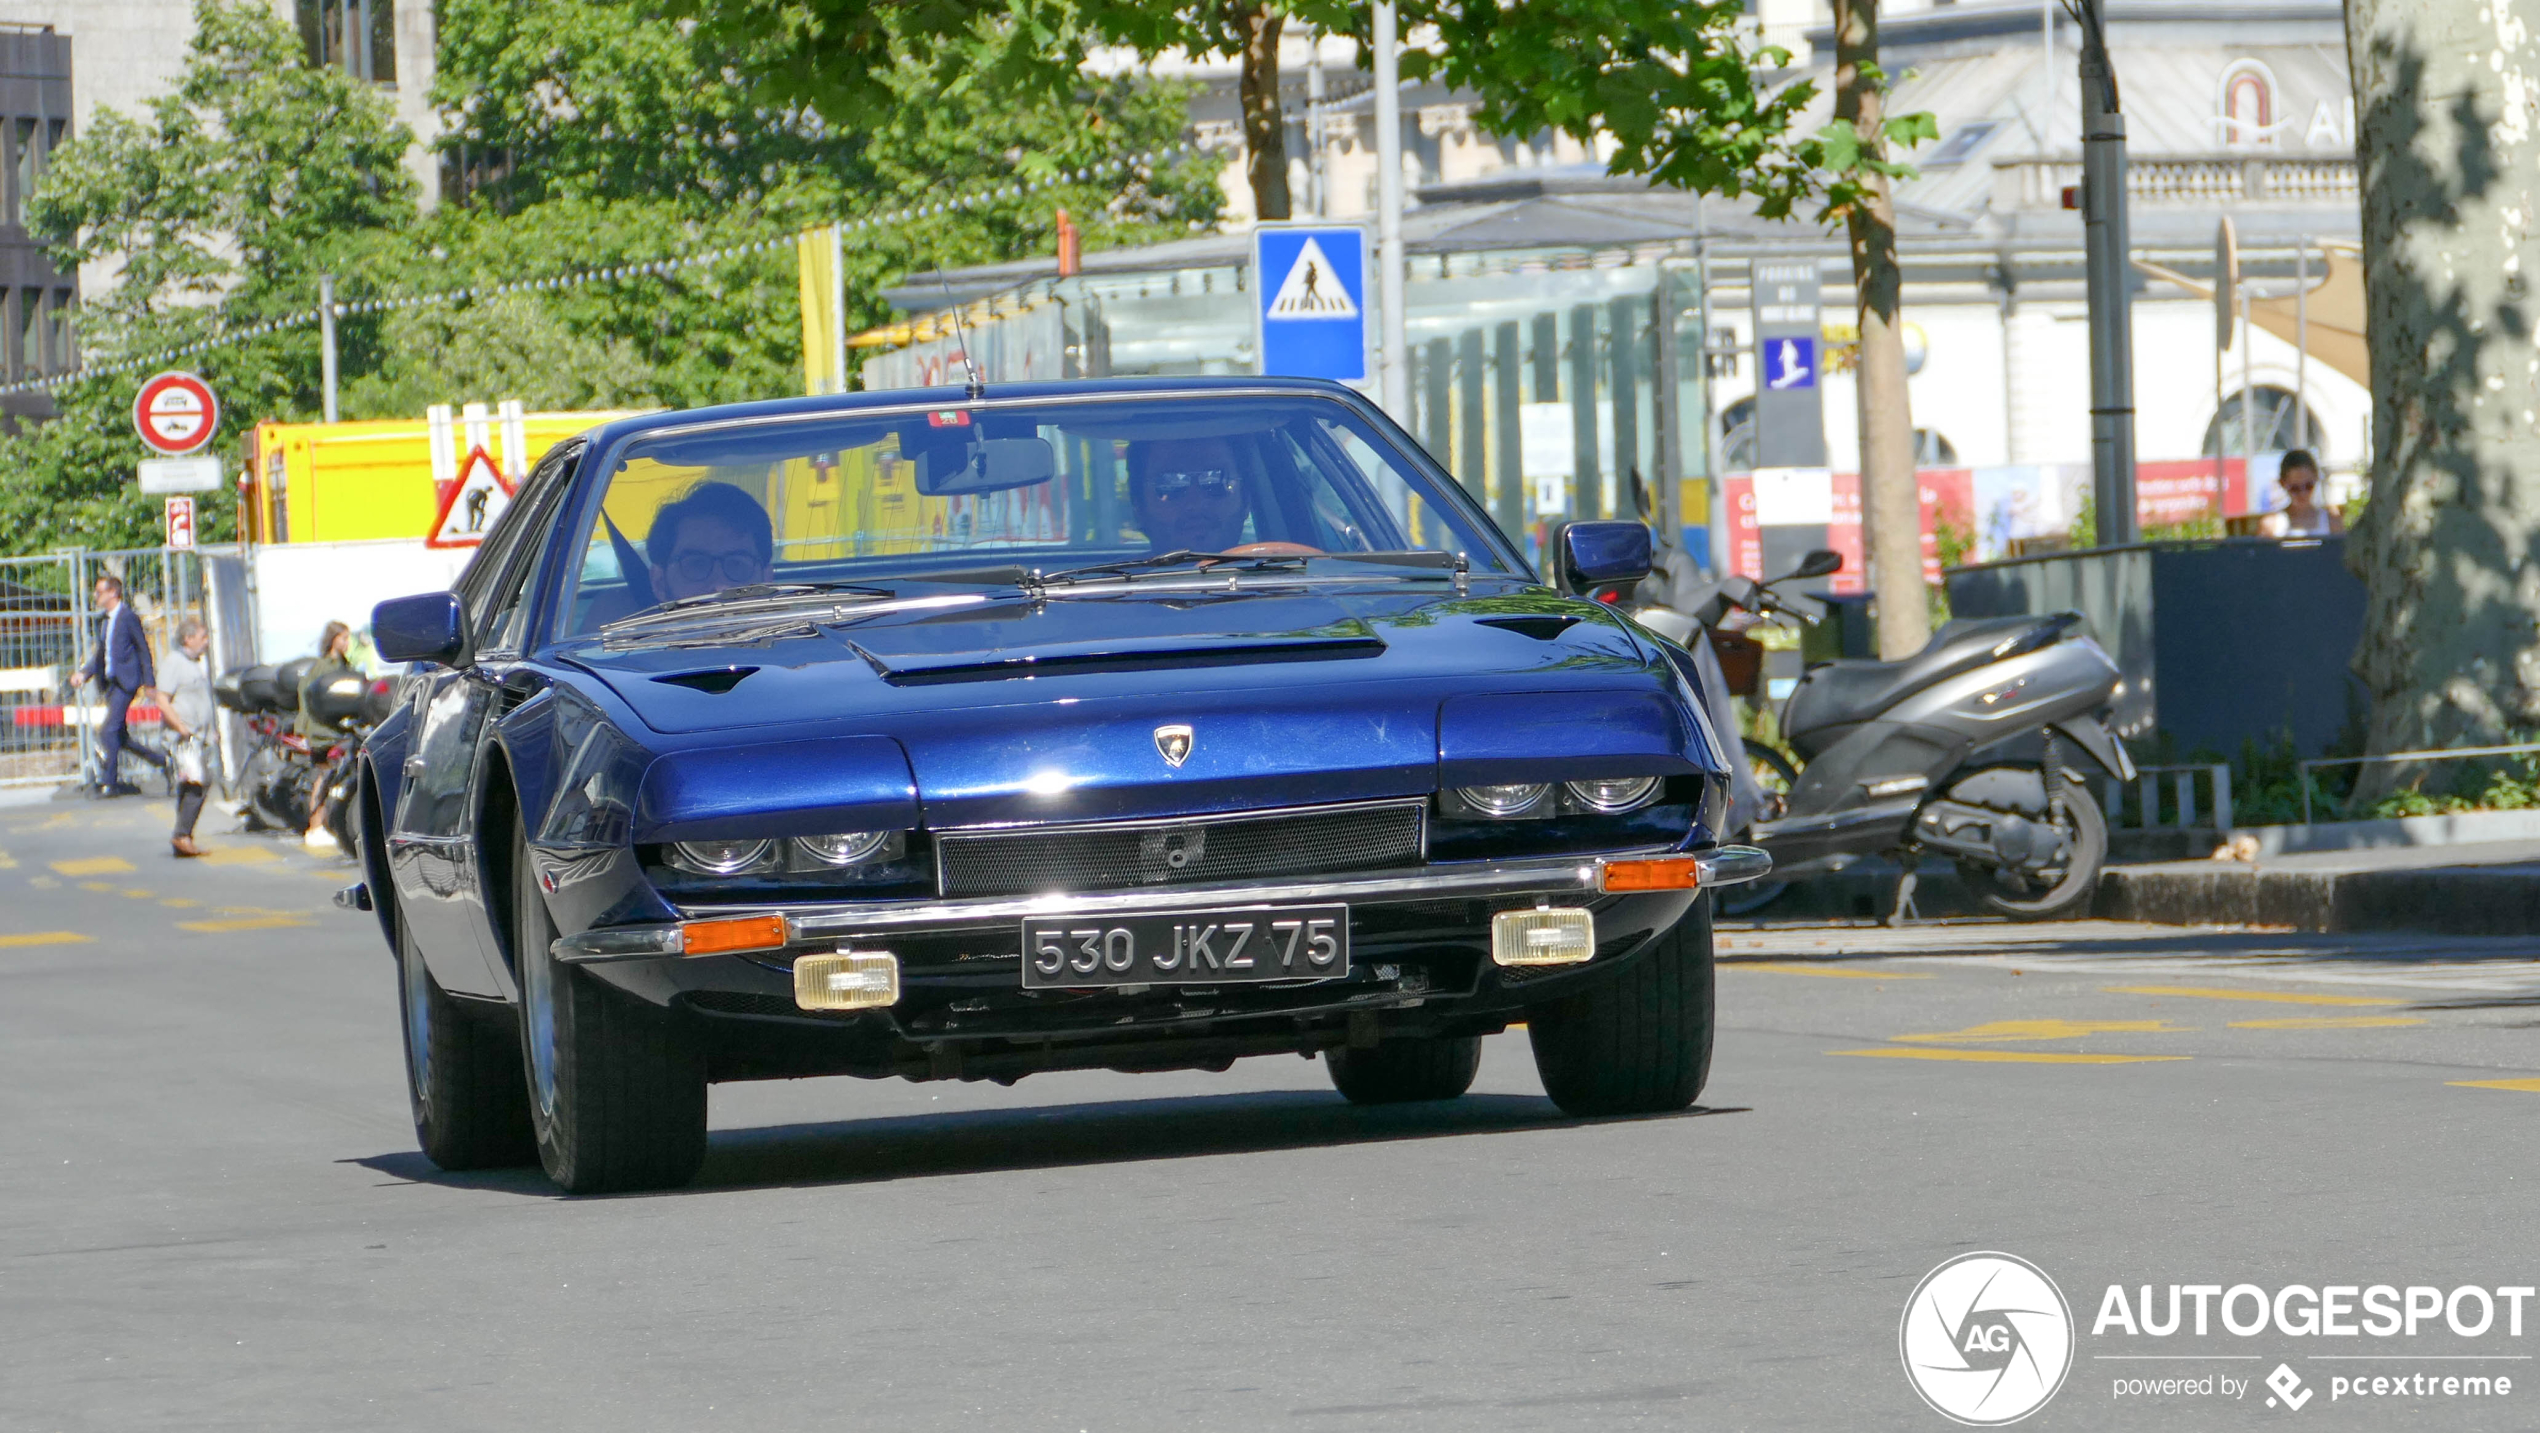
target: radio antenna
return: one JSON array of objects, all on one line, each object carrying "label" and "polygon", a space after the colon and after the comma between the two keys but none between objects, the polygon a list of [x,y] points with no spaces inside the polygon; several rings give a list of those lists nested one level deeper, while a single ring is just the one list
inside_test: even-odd
[{"label": "radio antenna", "polygon": [[967,399],[978,400],[986,395],[975,361],[969,353],[966,330],[962,320],[960,305],[954,301],[940,256],[936,275],[951,315],[959,352],[968,378],[966,393]]}]

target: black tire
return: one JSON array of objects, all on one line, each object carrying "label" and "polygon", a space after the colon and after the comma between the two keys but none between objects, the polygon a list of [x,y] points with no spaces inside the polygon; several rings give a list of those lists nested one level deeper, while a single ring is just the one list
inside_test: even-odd
[{"label": "black tire", "polygon": [[1479,1069],[1481,1039],[1477,1037],[1389,1038],[1370,1048],[1336,1048],[1326,1051],[1326,1062],[1334,1087],[1353,1104],[1367,1105],[1455,1099],[1468,1091]]},{"label": "black tire", "polygon": [[2087,790],[2074,785],[2065,792],[2064,817],[2060,827],[2072,852],[2060,869],[2050,869],[2042,879],[1959,860],[1959,873],[1981,907],[2022,922],[2071,919],[2089,914],[2109,846],[2105,818]]},{"label": "black tire", "polygon": [[525,834],[515,829],[512,867],[515,952],[521,987],[521,1056],[538,1159],[550,1177],[570,1194],[591,1194],[677,1187],[693,1180],[706,1152],[707,1084],[702,1057],[671,1012],[651,1007],[552,957],[556,932],[529,858]]},{"label": "black tire", "polygon": [[1710,903],[1705,897],[1675,926],[1618,973],[1565,1000],[1529,1009],[1527,1030],[1546,1094],[1566,1113],[1576,1116],[1664,1113],[1690,1107],[1706,1083],[1714,1036],[1714,965]]},{"label": "black tire", "polygon": [[404,921],[393,921],[411,1110],[421,1153],[438,1168],[452,1172],[523,1165],[535,1161],[526,1094],[511,1023],[497,1012],[477,1011],[443,991],[434,981]]}]

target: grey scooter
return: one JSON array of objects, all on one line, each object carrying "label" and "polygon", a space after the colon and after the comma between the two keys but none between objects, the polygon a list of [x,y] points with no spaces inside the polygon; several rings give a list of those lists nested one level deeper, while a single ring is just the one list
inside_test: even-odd
[{"label": "grey scooter", "polygon": [[[2084,759],[2121,782],[2135,779],[2133,762],[2102,719],[2120,679],[2115,663],[2080,628],[2078,612],[1948,622],[1921,652],[1899,662],[1847,660],[1815,665],[1800,679],[1782,712],[1782,736],[1803,760],[1780,811],[1760,814],[1750,838],[1773,854],[1775,878],[1834,870],[1870,856],[1893,855],[1905,868],[1892,921],[1911,917],[1915,867],[1925,854],[1953,860],[1980,905],[2019,920],[2061,919],[2086,912],[2107,853],[2106,821],[2085,786]],[[1706,634],[1733,606],[1763,615],[1796,613],[1774,590],[1779,584],[1840,570],[1838,554],[1817,551],[1794,572],[1762,584],[1734,576],[1700,583],[1688,569],[1673,572],[1636,617],[1659,634],[1707,654]],[[1737,741],[1733,723],[1720,722],[1724,741]],[[1749,766],[1739,750],[1731,762],[1742,774]]]}]

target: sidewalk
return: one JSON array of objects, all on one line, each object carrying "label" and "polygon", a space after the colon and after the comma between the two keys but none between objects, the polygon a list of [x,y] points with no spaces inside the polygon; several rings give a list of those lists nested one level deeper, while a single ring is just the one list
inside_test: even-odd
[{"label": "sidewalk", "polygon": [[2100,918],[2170,924],[2248,924],[2318,931],[2404,930],[2462,935],[2527,935],[2540,933],[2540,840],[2509,840],[2442,846],[2390,847],[2271,856],[2250,862],[2187,860],[2110,867],[2103,873],[2093,912]]}]

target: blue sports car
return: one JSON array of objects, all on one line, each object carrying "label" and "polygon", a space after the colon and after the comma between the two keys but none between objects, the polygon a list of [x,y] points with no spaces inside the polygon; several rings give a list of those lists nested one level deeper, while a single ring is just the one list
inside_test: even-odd
[{"label": "blue sports car", "polygon": [[413,1113],[424,1153],[449,1170],[537,1160],[571,1192],[670,1186],[692,1179],[705,1153],[708,1082],[834,1074],[1011,1081],[1045,1069],[1222,1069],[1246,1055],[1321,1054],[1340,1093],[1361,1102],[1455,1098],[1475,1077],[1480,1037],[1524,1021],[1550,1098],[1579,1115],[1681,1109],[1703,1088],[1713,1037],[1710,887],[1763,874],[1762,853],[1719,843],[1727,774],[1686,653],[1631,623],[1612,603],[1649,569],[1650,533],[1637,523],[1575,523],[1555,534],[1550,586],[1457,484],[1380,412],[1344,387],[1300,380],[1168,379],[876,393],[652,415],[609,424],[552,450],[504,511],[454,590],[380,604],[373,625],[383,657],[423,664],[361,755],[358,819],[365,880],[340,899],[375,913],[398,962]]}]

